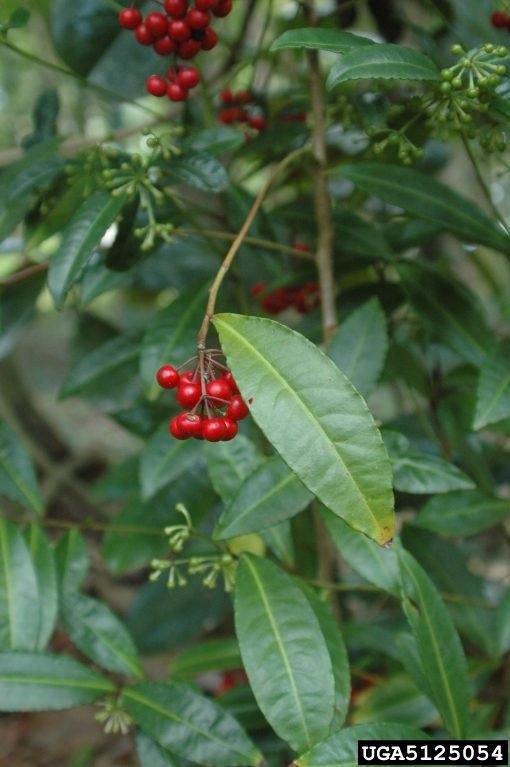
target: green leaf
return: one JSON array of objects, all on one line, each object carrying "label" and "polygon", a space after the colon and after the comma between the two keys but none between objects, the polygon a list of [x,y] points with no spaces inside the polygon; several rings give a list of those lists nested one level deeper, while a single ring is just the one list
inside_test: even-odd
[{"label": "green leaf", "polygon": [[40,617],[38,641],[35,650],[44,651],[54,631],[58,613],[58,585],[56,568],[53,550],[39,525],[35,524],[28,525],[23,534],[31,556],[35,571],[40,601]]},{"label": "green leaf", "polygon": [[182,141],[182,148],[191,153],[197,153],[204,152],[213,157],[220,155],[228,151],[232,151],[244,144],[245,140],[241,132],[233,128],[221,127],[217,128],[211,128],[192,133]]},{"label": "green leaf", "polygon": [[330,90],[339,83],[360,79],[389,79],[423,81],[440,81],[440,74],[435,64],[425,55],[415,50],[398,45],[390,44],[379,44],[353,50],[338,59],[333,66],[326,81],[326,89]]},{"label": "green leaf", "polygon": [[141,457],[140,472],[140,479],[143,499],[147,500],[153,497],[159,490],[182,476],[195,463],[202,452],[202,445],[197,440],[177,441],[170,435],[167,423],[163,423],[147,443]]},{"label": "green leaf", "polygon": [[495,633],[496,639],[496,646],[499,656],[503,656],[510,648],[510,589],[507,589],[505,594],[498,608],[496,620],[496,629]]},{"label": "green leaf", "polygon": [[44,653],[20,652],[2,652],[0,656],[0,711],[11,712],[61,710],[89,703],[98,697],[115,691],[115,684],[74,660],[61,655],[55,655]]},{"label": "green leaf", "polygon": [[6,24],[0,24],[0,32],[3,32],[15,28],[13,29],[21,28],[26,26],[29,20],[31,15],[30,10],[24,7],[19,7],[14,10],[11,14],[9,20]]},{"label": "green leaf", "polygon": [[365,257],[373,261],[377,260],[392,261],[394,257],[393,253],[381,231],[370,222],[351,211],[341,209],[333,211],[333,223],[335,234],[334,248],[337,255],[337,262],[340,267],[345,259],[345,255]]},{"label": "green leaf", "polygon": [[435,456],[415,450],[404,435],[394,431],[384,429],[383,436],[393,468],[394,486],[399,491],[414,494],[446,493],[450,491],[472,489],[476,486],[471,479],[453,464]]},{"label": "green leaf", "polygon": [[412,521],[412,525],[443,535],[453,537],[460,537],[474,535],[496,525],[510,512],[510,501],[497,498],[477,490],[470,491],[460,491],[437,496],[429,499]]},{"label": "green leaf", "polygon": [[402,580],[402,604],[417,643],[424,670],[434,693],[434,701],[442,717],[445,727],[456,740],[465,737],[469,716],[469,684],[466,661],[460,640],[445,606],[431,581],[410,553],[400,549],[398,553]]},{"label": "green leaf", "polygon": [[[81,0],[78,6],[73,0],[54,0],[51,5],[51,32],[52,40],[60,57],[72,70],[85,77],[87,76],[106,50],[121,31],[117,14],[102,0]],[[122,66],[122,70],[125,77],[125,70]]]},{"label": "green leaf", "polygon": [[430,332],[468,362],[479,367],[494,344],[494,338],[474,297],[459,282],[445,277],[423,263],[400,263],[397,267],[404,289],[414,308],[422,318]]},{"label": "green leaf", "polygon": [[401,221],[393,221],[387,224],[382,227],[382,233],[395,253],[400,253],[420,245],[437,236],[443,232],[444,226],[438,225],[425,219],[418,218]]},{"label": "green leaf", "polygon": [[351,687],[349,661],[342,633],[336,620],[333,615],[330,605],[324,602],[315,591],[302,580],[297,578],[293,581],[300,589],[309,603],[317,619],[331,659],[335,686],[335,711],[330,728],[331,734],[341,728],[345,720],[349,708],[351,693]]},{"label": "green leaf", "polygon": [[180,654],[171,664],[171,673],[182,676],[193,676],[212,671],[225,671],[242,668],[242,661],[238,643],[235,637],[215,639],[200,643]]},{"label": "green leaf", "polygon": [[89,567],[89,559],[84,538],[78,530],[70,530],[61,537],[55,547],[55,560],[60,589],[62,593],[79,591],[87,574]]},{"label": "green leaf", "polygon": [[211,700],[189,688],[188,684],[150,682],[139,684],[124,688],[122,695],[122,702],[130,714],[145,732],[162,746],[181,756],[208,767],[237,767],[243,765],[259,765],[263,758],[247,735],[234,718],[225,712]]},{"label": "green leaf", "polygon": [[333,171],[354,183],[367,193],[444,227],[445,231],[450,231],[467,241],[486,245],[506,253],[510,253],[510,238],[499,232],[490,220],[473,201],[432,177],[413,169],[380,163],[356,163],[337,166]]},{"label": "green leaf", "polygon": [[222,500],[226,504],[232,500],[245,480],[268,459],[264,456],[249,439],[242,434],[238,434],[234,441],[205,444],[205,453],[209,475],[214,488]]},{"label": "green leaf", "polygon": [[336,365],[303,336],[271,320],[220,313],[215,321],[229,365],[257,424],[305,486],[335,513],[382,545],[392,539],[394,522],[390,467],[380,435],[364,402]]},{"label": "green leaf", "polygon": [[505,339],[487,355],[481,369],[477,389],[477,403],[473,429],[478,430],[490,424],[496,423],[510,416],[510,339]]},{"label": "green leaf", "polygon": [[382,549],[365,535],[354,530],[320,504],[320,512],[336,547],[342,556],[354,571],[358,573],[369,582],[398,597],[400,596],[400,575],[397,557],[394,548]]},{"label": "green leaf", "polygon": [[388,338],[386,326],[386,319],[378,298],[374,297],[352,312],[340,326],[329,347],[328,354],[338,366],[361,395],[366,398],[376,386],[383,368],[388,346]]},{"label": "green leaf", "polygon": [[0,416],[0,493],[18,502],[27,508],[34,510],[39,514],[43,513],[43,505],[40,497],[36,475],[32,462],[24,447],[16,434],[7,423]]},{"label": "green leaf", "polygon": [[373,41],[365,37],[339,30],[323,29],[301,28],[286,31],[271,44],[270,51],[275,51],[287,48],[300,48],[326,50],[338,53],[345,53],[350,51],[354,48],[363,47],[374,45]]},{"label": "green leaf", "polygon": [[197,333],[204,315],[208,285],[191,286],[169,305],[155,314],[148,327],[143,340],[140,362],[140,371],[147,397],[152,400],[156,399],[162,390],[156,380],[156,374],[161,365],[168,364],[178,367],[182,362],[196,354]]},{"label": "green leaf", "polygon": [[295,550],[290,519],[262,531],[260,531],[260,534],[266,544],[272,552],[278,558],[289,568],[295,568]]},{"label": "green leaf", "polygon": [[83,594],[67,591],[61,596],[60,615],[64,629],[75,646],[85,655],[98,665],[110,671],[141,679],[144,675],[133,640],[125,626],[106,604]]},{"label": "green leaf", "polygon": [[216,193],[225,190],[228,186],[230,182],[226,169],[216,158],[204,153],[198,154],[183,155],[178,158],[174,158],[167,166],[169,171],[178,179],[195,188],[205,192],[211,192]]},{"label": "green leaf", "polygon": [[279,456],[273,456],[253,472],[243,483],[236,494],[229,503],[220,518],[214,533],[216,539],[226,539],[269,528],[299,513],[312,501],[313,496]]},{"label": "green leaf", "polygon": [[35,303],[45,284],[46,277],[44,273],[36,273],[21,280],[0,288],[0,359],[6,358],[14,348],[26,324],[31,320],[35,313]]},{"label": "green leaf", "polygon": [[35,650],[38,643],[40,620],[39,593],[35,570],[26,544],[17,527],[6,520],[0,518],[0,650]]},{"label": "green leaf", "polygon": [[[59,395],[60,399],[78,395],[83,396],[98,396],[101,402],[107,407],[118,407],[120,403],[132,390],[135,394],[137,387],[136,376],[140,351],[140,343],[127,336],[118,336],[97,347],[78,362],[68,375],[63,384]],[[125,388],[123,397],[120,393],[121,383]]]},{"label": "green leaf", "polygon": [[414,740],[431,740],[429,736],[419,730],[405,725],[385,722],[376,724],[362,725],[347,728],[332,735],[323,742],[318,744],[306,754],[295,761],[297,767],[358,767],[358,741],[363,740],[393,740],[397,741]]},{"label": "green leaf", "polygon": [[175,758],[168,750],[164,749],[155,741],[143,732],[142,730],[138,729],[136,735],[136,748],[137,754],[141,767],[177,767],[177,763]]},{"label": "green leaf", "polygon": [[235,593],[235,614],[236,630],[244,666],[261,711],[279,736],[288,742],[293,749],[300,752],[327,736],[334,712],[334,681],[330,656],[316,616],[305,597],[289,576],[273,563],[245,553],[239,564]]},{"label": "green leaf", "polygon": [[369,724],[373,722],[390,721],[405,725],[417,727],[426,727],[437,721],[440,717],[436,708],[430,699],[424,694],[407,674],[399,674],[370,689],[359,706],[353,713],[351,718],[352,724]]},{"label": "green leaf", "polygon": [[68,289],[76,282],[85,266],[95,251],[102,237],[120,213],[125,202],[125,194],[114,197],[107,190],[99,190],[83,203],[77,211],[64,231],[62,242],[58,251],[52,259],[48,275],[48,285],[54,301],[57,308],[62,308]]}]

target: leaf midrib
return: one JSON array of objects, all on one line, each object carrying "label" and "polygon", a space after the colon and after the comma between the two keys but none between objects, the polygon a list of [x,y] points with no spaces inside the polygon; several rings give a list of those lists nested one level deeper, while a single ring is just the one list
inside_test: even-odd
[{"label": "leaf midrib", "polygon": [[42,677],[32,676],[4,675],[0,672],[0,684],[4,683],[19,684],[27,684],[50,685],[58,687],[65,687],[87,689],[96,689],[101,692],[111,692],[114,687],[105,680],[104,684],[90,680],[74,680],[67,677],[61,677],[40,676]]},{"label": "leaf midrib", "polygon": [[4,578],[6,590],[6,597],[7,609],[9,620],[9,628],[10,646],[14,649],[15,645],[14,624],[13,603],[12,586],[12,582],[10,574],[10,558],[6,538],[6,529],[4,521],[0,519],[0,540],[2,555],[2,560],[4,564]]},{"label": "leaf midrib", "polygon": [[292,691],[307,743],[311,746],[312,740],[306,722],[297,687],[291,667],[286,653],[285,648],[265,592],[261,581],[249,558],[245,556],[244,561],[251,570],[252,576],[258,589],[270,623],[288,676]]}]

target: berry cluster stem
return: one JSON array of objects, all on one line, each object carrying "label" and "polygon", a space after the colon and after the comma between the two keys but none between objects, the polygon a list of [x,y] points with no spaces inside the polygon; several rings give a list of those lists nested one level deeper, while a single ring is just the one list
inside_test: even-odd
[{"label": "berry cluster stem", "polygon": [[281,171],[298,157],[311,150],[310,146],[306,146],[293,151],[282,160],[274,169],[256,199],[242,227],[231,246],[219,270],[209,291],[209,297],[205,315],[197,339],[197,347],[200,359],[201,373],[203,372],[203,367],[206,347],[205,342],[209,326],[214,314],[217,295],[222,282],[231,265],[234,258],[246,235],[269,189]]}]

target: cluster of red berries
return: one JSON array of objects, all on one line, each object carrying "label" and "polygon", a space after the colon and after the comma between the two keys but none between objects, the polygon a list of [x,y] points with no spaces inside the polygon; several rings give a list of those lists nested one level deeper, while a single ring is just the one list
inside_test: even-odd
[{"label": "cluster of red berries", "polygon": [[507,29],[510,33],[510,16],[506,12],[502,11],[495,11],[491,17],[491,22],[493,26],[497,29]]},{"label": "cluster of red berries", "polygon": [[234,94],[228,87],[221,92],[220,97],[223,107],[219,111],[217,116],[219,121],[226,125],[234,123],[247,123],[249,127],[259,131],[265,129],[267,124],[265,119],[262,115],[250,114],[245,107],[253,102],[253,94],[248,91],[240,91]]},{"label": "cluster of red berries", "polygon": [[200,372],[201,366],[197,363],[194,370],[179,373],[179,370],[191,360],[176,369],[169,365],[165,365],[158,370],[156,378],[161,387],[167,389],[177,388],[176,402],[186,410],[170,421],[170,432],[176,439],[183,440],[191,438],[213,442],[230,441],[238,434],[238,421],[247,417],[250,411],[241,396],[231,372],[215,358],[222,353],[213,349],[204,354],[203,379]]},{"label": "cluster of red berries", "polygon": [[179,66],[171,67],[166,73],[165,76],[168,82],[162,77],[154,75],[147,80],[146,86],[149,93],[157,97],[162,97],[167,95],[170,100],[174,102],[186,101],[189,90],[197,86],[200,81],[200,76],[198,71],[192,66]]},{"label": "cluster of red berries", "polygon": [[[188,0],[164,0],[163,6],[166,13],[156,11],[149,13],[144,20],[141,12],[133,7],[124,9],[119,15],[119,21],[122,27],[133,31],[138,42],[145,46],[152,46],[157,55],[166,56],[174,55],[184,60],[193,59],[200,50],[208,51],[214,48],[218,41],[217,33],[210,28],[211,14],[220,18],[227,16],[232,9],[232,0],[194,0],[194,7],[188,9]],[[190,73],[183,82],[170,80],[170,85],[163,90],[163,78],[150,77],[147,83],[147,89],[152,95],[161,96],[167,94],[173,101],[182,101],[187,98],[188,89],[196,86],[184,83],[193,81]]]},{"label": "cluster of red berries", "polygon": [[[296,286],[283,288],[279,288],[269,294],[262,296],[261,303],[262,307],[267,313],[276,315],[286,309],[292,307],[302,314],[307,314],[321,304],[320,288],[318,283],[307,283],[301,286]],[[265,282],[259,282],[251,290],[252,296],[256,297],[266,289],[267,285]]]}]

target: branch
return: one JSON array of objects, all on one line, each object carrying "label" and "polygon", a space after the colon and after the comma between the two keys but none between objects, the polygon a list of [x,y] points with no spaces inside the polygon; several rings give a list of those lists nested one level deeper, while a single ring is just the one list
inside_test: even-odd
[{"label": "branch", "polygon": [[[263,239],[246,236],[244,239],[244,243],[270,250],[274,250],[294,256],[310,260],[314,258],[313,254],[293,247]],[[228,232],[212,230],[189,229],[177,228],[172,231],[172,236],[201,236],[210,239],[217,239],[234,241],[238,235]]]},{"label": "branch", "polygon": [[49,268],[49,261],[27,267],[19,271],[0,280],[0,287],[4,287],[24,279],[34,274],[45,271]]}]

